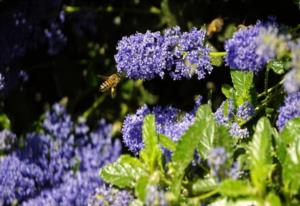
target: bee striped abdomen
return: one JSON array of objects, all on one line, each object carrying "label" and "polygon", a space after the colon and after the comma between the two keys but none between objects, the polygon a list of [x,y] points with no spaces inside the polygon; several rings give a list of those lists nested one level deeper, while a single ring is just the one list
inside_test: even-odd
[{"label": "bee striped abdomen", "polygon": [[120,76],[118,74],[114,74],[110,76],[109,76],[106,81],[105,81],[101,84],[99,89],[100,89],[101,92],[104,92],[112,88],[115,88],[120,81]]}]

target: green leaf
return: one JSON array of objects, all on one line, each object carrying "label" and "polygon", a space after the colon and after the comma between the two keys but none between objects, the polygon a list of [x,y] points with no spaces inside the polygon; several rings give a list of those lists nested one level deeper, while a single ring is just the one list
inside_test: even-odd
[{"label": "green leaf", "polygon": [[139,179],[140,178],[147,175],[147,173],[142,163],[136,158],[132,157],[128,155],[122,155],[117,161],[111,164],[109,164],[103,167],[100,171],[100,175],[103,180],[109,183],[117,186],[121,188],[125,188],[126,187],[130,188],[134,188],[136,184],[136,183]]},{"label": "green leaf", "polygon": [[161,170],[162,168],[162,152],[159,146],[158,141],[158,137],[156,131],[155,123],[155,119],[154,115],[147,115],[144,120],[144,123],[142,128],[144,147],[140,152],[140,156],[146,164],[151,174],[158,166]]},{"label": "green leaf", "polygon": [[141,200],[137,199],[133,200],[132,202],[130,202],[129,206],[144,206],[143,202]]},{"label": "green leaf", "polygon": [[288,67],[288,61],[278,60],[270,60],[272,61],[268,62],[267,67],[269,69],[271,69],[276,73],[280,75],[284,73],[285,73],[285,71]]},{"label": "green leaf", "polygon": [[209,177],[207,177],[203,179],[199,179],[194,182],[191,186],[191,191],[193,195],[197,195],[202,193],[210,191],[217,188],[218,184],[215,179],[216,178]]},{"label": "green leaf", "polygon": [[287,151],[286,149],[288,146],[290,144],[296,140],[296,139],[300,139],[300,118],[296,118],[289,120],[285,125],[284,129],[282,131],[279,135],[278,140],[277,138],[278,154],[279,159],[282,163],[285,160]]},{"label": "green leaf", "polygon": [[163,134],[160,134],[158,135],[159,139],[159,143],[164,147],[169,150],[173,152],[174,150],[175,152],[176,147],[176,143],[174,142],[169,138]]},{"label": "green leaf", "polygon": [[[196,115],[196,119],[198,120],[198,124],[200,125],[200,131],[197,136],[200,136],[200,142],[198,142],[198,152],[202,158],[206,158],[209,152],[214,146],[214,144],[217,132],[217,124],[216,124],[214,116],[211,110],[208,106],[204,106],[202,110],[199,110]],[[197,144],[197,143],[193,143],[196,144]]]},{"label": "green leaf", "polygon": [[253,84],[253,73],[251,72],[239,71],[235,70],[231,70],[231,76],[234,87],[235,91],[236,89],[236,94],[235,96],[237,97],[238,105],[242,104],[243,103],[243,99],[249,99],[250,91],[251,88]]},{"label": "green leaf", "polygon": [[143,202],[145,201],[147,192],[147,187],[149,180],[149,176],[145,176],[145,177],[140,178],[137,183],[135,189],[135,195]]},{"label": "green leaf", "polygon": [[222,182],[218,189],[220,194],[224,196],[233,197],[246,196],[250,196],[255,195],[255,191],[247,182],[240,180],[226,180]]},{"label": "green leaf", "polygon": [[272,150],[272,129],[271,125],[269,121],[266,117],[262,117],[258,122],[256,126],[255,133],[254,133],[252,141],[249,146],[248,150],[249,154],[250,170],[251,179],[253,184],[258,190],[263,195],[265,191],[266,182],[268,177],[271,173],[272,169],[272,156],[271,158]]},{"label": "green leaf", "polygon": [[233,98],[233,92],[234,92],[232,87],[230,85],[226,84],[222,84],[222,86],[221,90],[223,94],[224,94],[227,99],[232,98]]},{"label": "green leaf", "polygon": [[0,127],[3,129],[10,129],[11,125],[10,121],[6,114],[1,114],[0,117]]},{"label": "green leaf", "polygon": [[275,194],[273,193],[269,193],[267,197],[266,196],[265,204],[263,205],[277,206],[281,206],[281,202],[279,197]]},{"label": "green leaf", "polygon": [[300,180],[299,182],[300,176],[300,139],[294,139],[296,140],[292,143],[290,145],[287,149],[287,153],[283,166],[283,179],[284,187],[285,191],[291,195],[295,195],[298,194],[300,187]]},{"label": "green leaf", "polygon": [[207,105],[202,105],[198,110],[196,115],[196,119],[193,125],[189,127],[189,128],[181,138],[177,144],[176,149],[173,154],[172,161],[169,165],[169,172],[172,173],[172,179],[171,190],[174,194],[177,199],[179,195],[181,188],[181,182],[186,168],[193,159],[194,157],[194,152],[196,148],[200,141],[203,136],[202,132],[208,136],[206,140],[203,138],[204,142],[201,147],[205,151],[210,148],[211,144],[210,135],[205,133],[209,132],[204,130],[204,128],[208,127],[208,122],[206,121],[208,117],[212,115],[211,108]]}]

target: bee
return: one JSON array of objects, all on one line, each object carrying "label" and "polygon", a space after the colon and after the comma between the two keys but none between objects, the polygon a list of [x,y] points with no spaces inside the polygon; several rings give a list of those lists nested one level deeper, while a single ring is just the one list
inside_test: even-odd
[{"label": "bee", "polygon": [[113,74],[109,76],[105,76],[99,75],[99,77],[105,80],[100,86],[99,89],[102,93],[103,92],[108,91],[110,88],[111,92],[111,97],[114,98],[116,94],[116,88],[121,79],[121,78],[120,74],[116,73]]},{"label": "bee", "polygon": [[207,29],[207,34],[209,37],[213,35],[211,34],[221,31],[222,28],[224,24],[224,22],[222,18],[219,17],[214,19],[208,24]]}]

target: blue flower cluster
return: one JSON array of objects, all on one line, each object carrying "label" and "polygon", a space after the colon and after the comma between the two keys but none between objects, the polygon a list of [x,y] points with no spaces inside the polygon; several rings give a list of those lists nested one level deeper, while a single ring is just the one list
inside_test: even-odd
[{"label": "blue flower cluster", "polygon": [[7,129],[5,129],[0,132],[0,152],[3,151],[9,151],[15,143],[16,141],[16,135],[9,130]]},{"label": "blue flower cluster", "polygon": [[281,130],[282,130],[287,122],[289,120],[298,117],[300,117],[300,92],[295,92],[297,93],[292,93],[290,94],[285,98],[284,105],[280,107],[279,112],[278,118],[276,124],[280,131]]},{"label": "blue flower cluster", "polygon": [[0,91],[4,88],[5,84],[4,80],[5,80],[4,76],[0,73]]},{"label": "blue flower cluster", "polygon": [[228,100],[223,102],[220,107],[216,110],[215,114],[215,118],[218,123],[223,125],[230,129],[230,134],[235,137],[244,138],[250,137],[249,136],[249,132],[247,128],[242,129],[237,122],[241,122],[249,120],[249,119],[255,115],[255,111],[253,105],[247,101],[245,102],[236,109],[235,110],[236,107],[233,100],[232,99],[228,99]]},{"label": "blue flower cluster", "polygon": [[126,190],[119,190],[110,186],[103,185],[100,187],[96,188],[95,195],[94,195],[90,197],[88,202],[88,206],[101,206],[105,205],[116,206],[127,206],[132,202],[133,198],[132,194],[128,191]]},{"label": "blue flower cluster", "polygon": [[261,70],[265,65],[268,61],[275,57],[275,49],[272,43],[266,43],[265,38],[268,34],[276,28],[276,24],[272,21],[265,23],[258,21],[254,26],[250,26],[243,28],[238,31],[234,33],[233,37],[225,42],[225,49],[227,53],[225,57],[225,61],[228,66],[234,69],[245,71],[250,71],[257,72]]},{"label": "blue flower cluster", "polygon": [[142,127],[143,121],[145,116],[151,113],[155,115],[156,125],[156,129],[159,134],[163,134],[170,138],[170,139],[174,141],[178,141],[179,139],[194,121],[195,114],[196,110],[199,106],[201,101],[201,97],[196,101],[193,111],[183,114],[183,112],[176,108],[170,106],[166,107],[156,106],[151,110],[145,105],[138,109],[135,114],[126,116],[123,124],[122,131],[123,140],[125,144],[133,153],[137,155],[140,149],[142,149],[144,145],[142,139]]},{"label": "blue flower cluster", "polygon": [[172,79],[176,80],[186,78],[191,78],[195,73],[199,79],[203,79],[207,73],[212,72],[212,67],[210,63],[209,48],[205,43],[205,30],[193,28],[188,32],[182,32],[178,26],[170,29],[166,29],[163,33],[147,31],[145,34],[137,33],[128,37],[124,37],[118,42],[117,49],[117,53],[115,57],[118,72],[124,72],[128,78],[139,79],[152,79],[156,77],[160,77],[163,78],[167,73]]},{"label": "blue flower cluster", "polygon": [[149,186],[148,185],[147,191],[145,203],[146,206],[151,206],[155,205],[164,206],[168,206],[168,203],[165,196],[164,191],[160,190],[157,186],[151,186],[153,185]]},{"label": "blue flower cluster", "polygon": [[207,159],[208,166],[212,169],[212,175],[218,178],[218,181],[221,181],[222,178],[230,177],[234,179],[236,179],[239,177],[240,173],[239,169],[239,164],[238,162],[234,162],[230,168],[227,163],[229,159],[228,155],[224,147],[218,147],[211,149],[209,152]]},{"label": "blue flower cluster", "polygon": [[291,93],[300,91],[300,39],[299,39],[295,42],[290,43],[291,52],[292,60],[292,68],[285,76],[284,86],[285,90],[287,93]]},{"label": "blue flower cluster", "polygon": [[115,160],[119,155],[121,151],[121,145],[119,141],[112,141],[111,136],[111,127],[103,119],[99,122],[97,127],[91,131],[84,121],[80,120],[78,124],[73,122],[70,117],[66,112],[65,107],[59,104],[54,104],[52,108],[45,114],[41,132],[28,134],[22,148],[17,150],[0,160],[0,199],[4,205],[9,205],[16,202],[20,205],[79,205],[87,205],[88,198],[93,194],[95,189],[103,184],[102,180],[98,176],[99,169],[107,163]]}]

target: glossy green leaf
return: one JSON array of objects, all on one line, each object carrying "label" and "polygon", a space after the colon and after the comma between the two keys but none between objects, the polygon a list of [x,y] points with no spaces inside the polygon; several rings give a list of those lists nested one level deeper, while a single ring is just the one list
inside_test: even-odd
[{"label": "glossy green leaf", "polygon": [[287,149],[288,145],[295,141],[296,139],[300,139],[300,118],[296,118],[289,121],[285,124],[285,126],[277,139],[278,155],[280,161],[283,163],[286,157]]},{"label": "glossy green leaf", "polygon": [[214,147],[214,143],[216,139],[217,131],[217,124],[216,124],[214,116],[210,108],[205,106],[204,108],[197,113],[196,118],[198,121],[201,128],[199,129],[201,130],[198,135],[200,136],[200,141],[198,144],[198,153],[200,154],[201,158],[206,158],[210,150]]},{"label": "glossy green leaf", "polygon": [[136,183],[139,179],[140,178],[147,175],[147,173],[142,163],[136,158],[132,157],[128,155],[122,155],[117,161],[111,164],[109,164],[103,167],[100,171],[100,175],[102,179],[108,183],[112,184],[121,188],[125,188],[126,187],[130,188],[134,188],[136,184]]},{"label": "glossy green leaf", "polygon": [[[200,154],[205,154],[211,148],[213,140],[212,134],[214,129],[213,125],[209,124],[212,117],[212,111],[208,105],[202,105],[198,110],[196,115],[196,119],[194,123],[185,133],[178,142],[172,158],[172,161],[169,168],[173,173],[171,189],[174,195],[178,198],[180,192],[181,186],[181,182],[186,168],[194,158],[194,152],[198,144],[201,144],[200,148],[204,151]],[[208,127],[212,127],[209,130]]]},{"label": "glossy green leaf", "polygon": [[156,132],[155,122],[155,118],[154,115],[147,115],[144,120],[143,126],[142,128],[144,147],[140,152],[140,156],[146,164],[150,173],[156,169],[158,167],[162,168],[161,161],[162,156],[162,152],[159,146],[158,141],[158,136]]},{"label": "glossy green leaf", "polygon": [[246,182],[239,180],[226,180],[222,182],[221,183],[218,189],[219,193],[224,196],[230,197],[249,196],[255,195],[255,190]]},{"label": "glossy green leaf", "polygon": [[137,183],[135,189],[135,194],[140,200],[144,202],[146,197],[147,192],[147,188],[149,180],[149,176],[145,176],[145,177],[140,178]]},{"label": "glossy green leaf", "polygon": [[10,121],[6,114],[1,114],[0,117],[0,126],[3,128],[8,129],[12,126],[11,125]]},{"label": "glossy green leaf", "polygon": [[263,205],[277,206],[281,206],[281,202],[279,197],[275,194],[273,193],[269,193],[267,197],[266,196],[265,204]]},{"label": "glossy green leaf", "polygon": [[285,73],[285,70],[289,67],[288,65],[288,61],[278,60],[272,60],[267,64],[267,68],[271,69],[276,73],[281,75],[281,74]]},{"label": "glossy green leaf", "polygon": [[262,117],[258,122],[256,126],[255,132],[253,136],[252,142],[250,144],[248,149],[249,155],[250,169],[250,173],[252,182],[262,195],[265,191],[266,182],[268,177],[272,171],[272,156],[271,158],[272,150],[272,129],[271,125],[269,121],[266,117]]},{"label": "glossy green leaf", "polygon": [[249,99],[250,90],[253,84],[253,73],[251,72],[239,71],[235,70],[231,70],[231,77],[234,87],[234,88],[236,91],[236,97],[239,99]]},{"label": "glossy green leaf", "polygon": [[209,177],[207,177],[203,179],[199,179],[194,182],[191,186],[191,191],[193,195],[195,195],[210,191],[217,188],[218,184],[215,179],[216,178]]},{"label": "glossy green leaf", "polygon": [[227,99],[232,98],[233,98],[233,89],[230,85],[226,84],[223,84],[221,88],[222,93],[224,94]]},{"label": "glossy green leaf", "polygon": [[173,151],[171,152],[175,151],[176,147],[176,143],[174,142],[169,138],[163,134],[159,134],[158,137],[159,137],[159,141],[160,145],[161,145],[170,151]]}]

